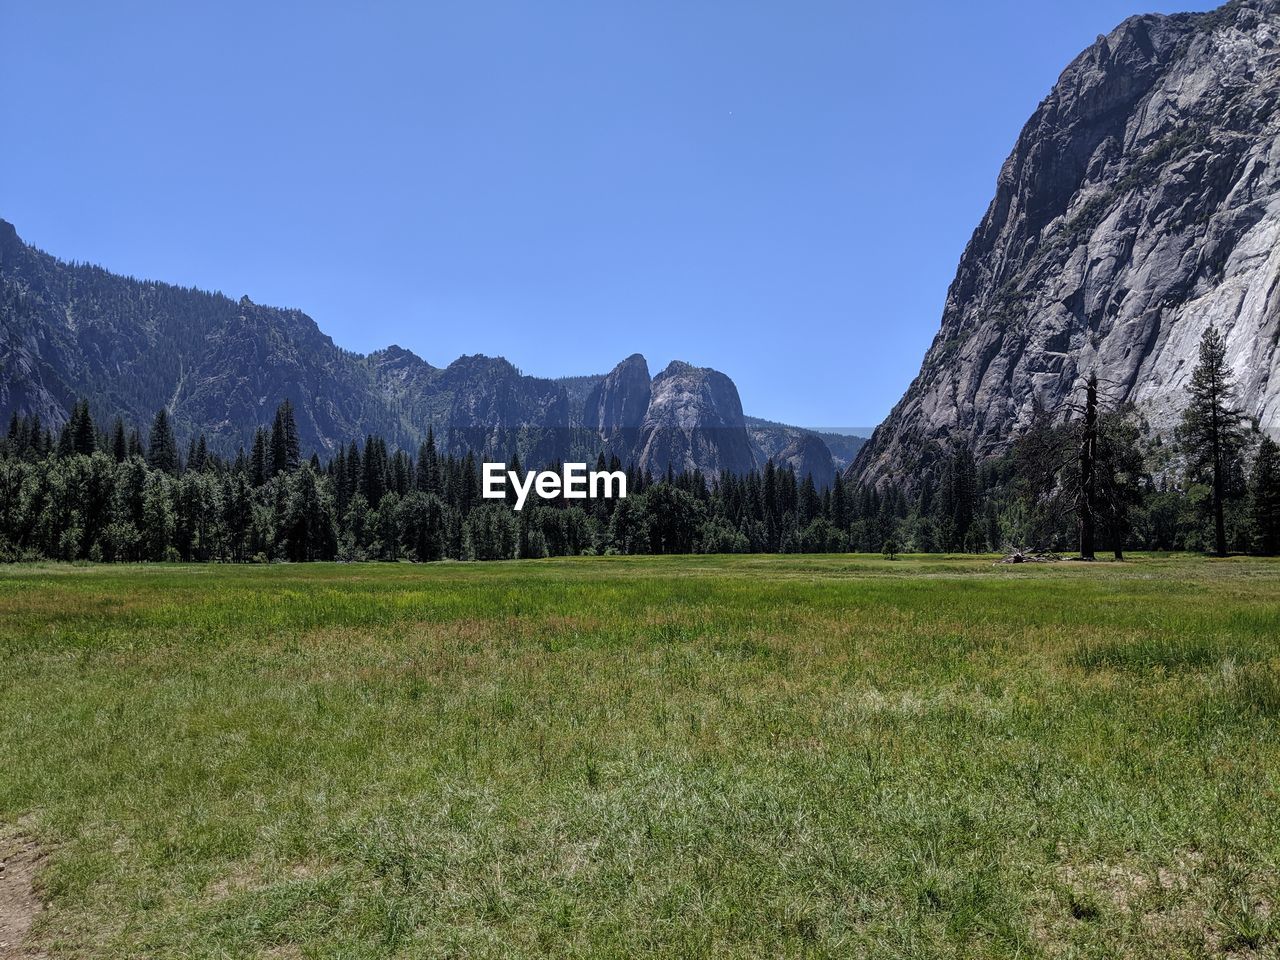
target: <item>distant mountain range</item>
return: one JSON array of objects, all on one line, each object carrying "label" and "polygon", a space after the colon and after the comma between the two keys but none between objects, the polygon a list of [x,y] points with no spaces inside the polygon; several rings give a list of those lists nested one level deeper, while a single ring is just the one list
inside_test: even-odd
[{"label": "distant mountain range", "polygon": [[652,377],[644,357],[633,354],[607,374],[553,379],[525,376],[502,357],[464,356],[441,368],[396,345],[365,356],[338,348],[306,314],[212,293],[117,275],[95,266],[67,263],[23,243],[10,223],[0,220],[0,416],[37,413],[50,427],[63,424],[77,398],[87,398],[96,417],[146,425],[161,407],[168,409],[181,439],[203,433],[213,449],[229,453],[248,441],[255,427],[268,423],[277,404],[288,398],[294,407],[303,449],[332,454],[339,445],[375,432],[397,445],[413,448],[432,430],[443,448],[498,460],[517,454],[528,464],[595,457],[601,451],[658,474],[668,469],[746,472],[773,460],[825,485],[852,459],[860,440],[744,417],[736,385],[723,373],[677,361]]},{"label": "distant mountain range", "polygon": [[1037,410],[1061,411],[1089,373],[1099,375],[1109,404],[1132,402],[1156,430],[1167,433],[1181,415],[1202,332],[1212,323],[1224,334],[1243,412],[1272,434],[1280,434],[1280,45],[1280,1],[1235,0],[1209,13],[1132,16],[1076,57],[1029,120],[999,174],[994,199],[965,250],[947,296],[941,326],[914,382],[856,459],[852,474],[867,481],[914,481],[953,447],[968,447],[980,457],[1000,454],[1028,426]]}]

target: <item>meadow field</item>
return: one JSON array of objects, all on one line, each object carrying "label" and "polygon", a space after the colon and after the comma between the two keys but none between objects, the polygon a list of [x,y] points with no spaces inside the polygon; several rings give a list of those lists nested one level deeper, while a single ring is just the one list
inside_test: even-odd
[{"label": "meadow field", "polygon": [[1280,561],[1137,557],[1126,563],[993,566],[992,558],[754,557],[580,558],[477,565],[0,566],[0,850],[9,849],[7,923],[18,930],[24,901],[43,904],[15,957],[773,957],[1277,957],[1280,945]]}]

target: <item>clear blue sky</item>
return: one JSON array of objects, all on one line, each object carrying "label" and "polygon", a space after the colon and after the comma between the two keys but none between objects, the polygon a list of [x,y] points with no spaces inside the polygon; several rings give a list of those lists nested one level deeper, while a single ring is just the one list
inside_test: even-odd
[{"label": "clear blue sky", "polygon": [[0,212],[26,240],[67,259],[305,310],[342,346],[363,352],[396,342],[441,365],[466,352],[504,355],[527,373],[550,376],[602,372],[633,351],[644,352],[655,372],[673,357],[716,367],[735,378],[748,413],[811,426],[875,424],[913,377],[934,333],[959,254],[990,200],[997,172],[1023,123],[1071,57],[1130,13],[1195,9],[1162,0],[926,0],[912,4],[841,2],[462,0],[393,4],[149,3],[39,3],[0,0]]}]

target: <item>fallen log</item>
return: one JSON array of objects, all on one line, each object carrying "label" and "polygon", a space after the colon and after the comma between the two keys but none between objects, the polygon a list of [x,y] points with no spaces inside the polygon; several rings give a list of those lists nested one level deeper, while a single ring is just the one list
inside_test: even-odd
[{"label": "fallen log", "polygon": [[993,565],[1023,563],[1048,563],[1059,562],[1062,558],[1055,553],[1043,551],[1015,551],[996,561]]}]

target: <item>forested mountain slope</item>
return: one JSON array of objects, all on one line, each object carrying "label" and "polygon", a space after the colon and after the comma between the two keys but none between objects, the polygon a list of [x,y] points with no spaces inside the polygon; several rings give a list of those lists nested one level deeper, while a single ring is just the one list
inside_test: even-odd
[{"label": "forested mountain slope", "polygon": [[0,416],[37,414],[46,426],[56,428],[66,421],[77,398],[86,398],[101,423],[116,417],[144,427],[161,407],[168,410],[180,442],[203,433],[211,450],[230,453],[248,440],[284,399],[292,402],[303,451],[330,454],[352,440],[376,433],[394,445],[415,449],[431,430],[442,450],[502,459],[518,455],[527,463],[594,457],[602,450],[659,475],[668,469],[743,473],[775,458],[826,484],[832,472],[830,456],[820,438],[788,436],[753,444],[748,437],[736,386],[721,372],[677,362],[651,380],[645,358],[634,354],[608,375],[549,379],[524,375],[505,359],[473,355],[437,368],[409,350],[394,345],[364,357],[337,347],[306,314],[198,290],[116,275],[95,266],[67,263],[23,243],[10,223],[0,223]]}]

